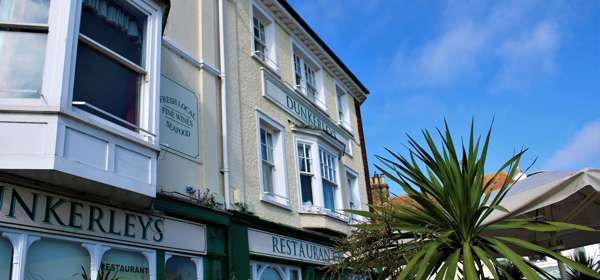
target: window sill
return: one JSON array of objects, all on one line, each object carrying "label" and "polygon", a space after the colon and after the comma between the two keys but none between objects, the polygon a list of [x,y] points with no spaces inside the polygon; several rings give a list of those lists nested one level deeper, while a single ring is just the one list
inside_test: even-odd
[{"label": "window sill", "polygon": [[258,62],[272,73],[276,75],[277,77],[281,79],[281,75],[279,69],[279,67],[273,63],[270,63],[266,61],[265,60],[254,53],[252,53],[251,56]]},{"label": "window sill", "polygon": [[261,201],[272,205],[277,207],[282,208],[289,211],[292,211],[291,206],[289,202],[289,200],[285,203],[281,202],[282,198],[278,198],[270,195],[262,194],[261,197]]},{"label": "window sill", "polygon": [[64,112],[64,114],[76,120],[101,130],[106,132],[137,143],[152,149],[159,151],[160,149],[158,143],[154,143],[156,142],[143,137],[142,134],[136,133],[116,124],[84,111],[78,108],[72,107],[71,110]]},{"label": "window sill", "polygon": [[299,214],[312,215],[319,215],[328,217],[345,223],[350,223],[350,219],[344,214],[337,212],[335,212],[319,206],[303,206],[298,210]]},{"label": "window sill", "polygon": [[328,111],[327,112],[328,109],[326,105],[322,105],[312,100],[305,95],[301,90],[296,87],[293,87],[292,89],[298,96],[312,105],[317,109],[323,113],[328,117],[331,119],[331,117]]},{"label": "window sill", "polygon": [[354,130],[352,129],[351,125],[347,123],[342,121],[338,121],[338,125],[343,129],[353,135],[354,134]]}]

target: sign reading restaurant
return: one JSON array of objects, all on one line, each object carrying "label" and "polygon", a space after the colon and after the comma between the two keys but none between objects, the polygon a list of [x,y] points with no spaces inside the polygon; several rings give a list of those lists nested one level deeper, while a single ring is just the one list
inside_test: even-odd
[{"label": "sign reading restaurant", "polygon": [[[90,237],[113,242],[120,241],[127,243],[190,253],[202,254],[206,253],[206,229],[204,225],[191,223],[169,218],[127,211],[35,190],[0,182],[0,226],[15,227],[52,233],[65,234],[80,237]],[[195,238],[189,238],[192,234]]]},{"label": "sign reading restaurant", "polygon": [[336,254],[334,248],[302,240],[274,234],[256,229],[248,229],[248,233],[249,251],[254,254],[306,262],[318,264],[330,264],[336,260]]}]

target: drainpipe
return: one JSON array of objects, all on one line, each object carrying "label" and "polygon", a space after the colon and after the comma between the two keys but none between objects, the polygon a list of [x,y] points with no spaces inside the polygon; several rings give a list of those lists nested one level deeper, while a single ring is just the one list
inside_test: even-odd
[{"label": "drainpipe", "polygon": [[228,126],[227,93],[226,82],[225,49],[224,22],[224,0],[218,0],[219,17],[218,21],[219,29],[219,46],[220,68],[221,104],[221,126],[222,148],[223,149],[222,156],[223,165],[222,169],[223,175],[224,191],[225,205],[226,209],[231,209],[230,196],[230,181],[229,158],[228,135]]}]

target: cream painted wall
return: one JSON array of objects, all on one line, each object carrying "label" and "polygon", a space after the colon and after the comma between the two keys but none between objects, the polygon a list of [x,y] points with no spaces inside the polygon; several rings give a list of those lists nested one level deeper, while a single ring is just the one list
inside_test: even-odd
[{"label": "cream painted wall", "polygon": [[[250,0],[233,1],[225,1],[225,24],[227,87],[229,165],[232,203],[243,205],[260,217],[292,226],[328,226],[340,231],[347,231],[349,227],[338,221],[321,216],[315,219],[299,214],[299,191],[295,153],[295,139],[290,126],[297,120],[262,96],[261,70],[270,71],[262,62],[251,55],[252,29],[250,14]],[[197,163],[166,152],[161,153],[158,164],[158,190],[184,192],[187,185],[204,188],[208,187],[222,202],[224,197],[222,168],[220,78],[209,71],[194,65],[164,46],[162,52],[162,74],[193,90],[199,96],[200,140],[201,161]],[[219,70],[218,0],[197,1],[193,0],[173,0],[164,36],[174,45],[196,60]],[[260,201],[259,180],[259,162],[257,127],[257,109],[275,120],[285,128],[284,134],[286,158],[285,172],[289,197],[291,204],[288,209]],[[358,133],[358,125],[353,104],[349,104],[354,132],[353,157],[343,156],[340,165],[340,183],[344,200],[348,197],[345,187],[346,178],[343,166],[347,165],[359,174],[357,180],[361,193],[361,202],[367,202],[365,181]],[[277,25],[275,31],[276,35],[278,75],[289,86],[293,86],[292,38],[284,27]],[[338,122],[334,79],[327,71],[322,71],[326,97],[327,113],[334,123]]]},{"label": "cream painted wall", "polygon": [[[223,202],[224,196],[221,169],[221,161],[220,112],[219,78],[207,70],[201,69],[190,61],[182,58],[169,48],[162,47],[162,66],[161,73],[180,84],[192,90],[197,94],[199,103],[199,134],[200,162],[192,161],[166,151],[162,151],[158,161],[158,191],[176,192],[186,194],[186,186],[191,186],[203,191],[207,188],[215,195],[218,201]],[[217,0],[207,1],[185,0],[178,0],[171,3],[171,8],[164,34],[164,38],[177,48],[189,55],[196,61],[205,63],[218,69],[218,25]]]},{"label": "cream painted wall", "polygon": [[[245,173],[242,202],[246,202],[251,210],[263,218],[297,227],[302,226],[308,226],[304,215],[298,214],[299,204],[299,191],[295,153],[295,140],[290,125],[297,121],[289,114],[262,96],[261,68],[267,71],[273,71],[258,59],[252,56],[252,33],[250,0],[230,1],[228,15],[235,14],[235,28],[228,27],[227,32],[235,33],[238,37],[228,36],[228,58],[235,60],[238,70],[236,74],[238,78],[235,85],[238,89],[237,93],[229,92],[239,97],[239,112],[230,112],[230,116],[235,115],[236,119],[240,123],[241,147],[243,165]],[[275,120],[285,128],[285,141],[287,185],[291,206],[287,209],[261,201],[259,168],[260,164],[258,147],[257,124],[257,109]],[[291,87],[293,83],[293,75],[291,37],[283,26],[277,25],[276,30],[277,59],[278,69],[274,73],[281,77],[282,81]],[[341,166],[347,165],[359,174],[357,180],[361,193],[360,201],[365,204],[367,200],[363,162],[358,134],[358,125],[353,103],[349,101],[352,125],[354,132],[353,157],[343,156]],[[327,113],[334,123],[338,122],[336,97],[333,77],[327,72],[323,70],[327,109]],[[342,192],[343,198],[347,198],[345,186],[345,172],[340,168]],[[314,222],[315,226],[323,222],[319,220]],[[295,38],[296,43],[301,42]],[[336,223],[335,228],[340,228]]]}]

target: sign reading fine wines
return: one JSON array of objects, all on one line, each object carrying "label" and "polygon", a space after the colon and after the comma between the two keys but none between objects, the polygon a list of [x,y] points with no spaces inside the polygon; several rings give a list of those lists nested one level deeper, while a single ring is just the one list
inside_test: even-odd
[{"label": "sign reading fine wines", "polygon": [[89,237],[111,241],[118,241],[157,248],[193,253],[202,254],[206,252],[206,229],[204,225],[190,223],[174,219],[127,211],[52,194],[23,187],[11,185],[0,182],[0,226],[14,227],[82,237]]},{"label": "sign reading fine wines", "polygon": [[160,142],[162,146],[184,156],[195,160],[199,159],[198,101],[195,93],[183,87],[170,79],[163,76],[161,80],[160,113]]},{"label": "sign reading fine wines", "polygon": [[320,264],[329,264],[333,262],[337,259],[335,251],[332,247],[320,245],[315,243],[304,241],[299,239],[291,238],[262,231],[254,229],[249,229],[248,231],[249,251],[254,254],[276,257],[284,259],[288,259]]}]

